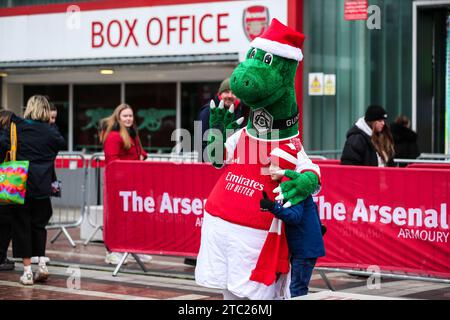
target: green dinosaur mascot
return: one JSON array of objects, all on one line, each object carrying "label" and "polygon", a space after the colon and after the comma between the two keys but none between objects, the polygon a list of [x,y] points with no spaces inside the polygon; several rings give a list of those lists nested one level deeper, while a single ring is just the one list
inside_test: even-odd
[{"label": "green dinosaur mascot", "polygon": [[[320,169],[313,164],[304,151],[299,137],[298,124],[299,118],[294,86],[294,80],[298,64],[303,58],[301,49],[304,39],[303,35],[273,19],[268,29],[259,37],[252,41],[245,60],[234,71],[231,77],[231,87],[236,96],[252,109],[246,128],[234,132],[242,120],[235,121],[233,116],[234,108],[224,109],[222,105],[216,106],[211,103],[210,130],[208,149],[209,158],[215,167],[223,167],[223,172],[208,198],[206,205],[202,228],[201,241],[195,276],[198,284],[224,290],[224,298],[237,297],[255,299],[271,299],[283,296],[279,288],[286,288],[276,279],[275,274],[287,274],[289,265],[283,232],[271,214],[260,210],[259,202],[264,191],[273,199],[285,202],[285,207],[299,203],[314,192],[320,184]],[[268,171],[271,151],[281,146],[292,151],[281,156],[296,164],[296,169],[280,171],[289,179],[279,185],[277,181],[272,180]],[[265,264],[257,263],[272,235],[277,235],[281,245],[277,245],[277,251],[272,251],[273,263]],[[265,269],[259,270],[262,265]],[[296,158],[291,154],[297,154]]]}]

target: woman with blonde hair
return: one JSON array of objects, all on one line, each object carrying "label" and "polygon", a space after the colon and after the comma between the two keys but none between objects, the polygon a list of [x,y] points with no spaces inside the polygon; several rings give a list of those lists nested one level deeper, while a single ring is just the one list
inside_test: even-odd
[{"label": "woman with blonde hair", "polygon": [[341,164],[348,165],[375,166],[382,167],[394,165],[393,160],[395,152],[393,138],[389,127],[386,123],[387,117],[386,111],[381,106],[373,105],[368,107],[365,117],[361,118],[356,122],[355,126],[350,129],[347,134],[347,139],[341,157]]},{"label": "woman with blonde hair", "polygon": [[[46,226],[52,216],[52,207],[50,198],[52,177],[54,162],[58,152],[65,147],[65,141],[55,126],[49,124],[50,114],[50,106],[48,101],[44,96],[36,95],[29,98],[23,118],[12,115],[10,120],[16,124],[17,134],[17,147],[16,160],[29,160],[27,187],[24,205],[10,205],[12,212],[12,231],[13,257],[23,259],[24,272],[19,281],[24,285],[32,285],[36,282],[43,282],[47,280],[49,273],[45,262],[45,253],[47,238]],[[0,136],[0,149],[4,160],[4,154],[11,146],[9,127]],[[34,255],[39,257],[38,269],[34,278],[31,266],[31,259]]]},{"label": "woman with blonde hair", "polygon": [[[110,117],[106,118],[101,121],[101,125],[100,140],[103,144],[105,157],[105,166],[115,160],[144,160],[147,158],[147,154],[141,144],[138,133],[133,111],[129,105],[124,103],[118,106]],[[121,254],[108,251],[104,261],[109,264],[118,264],[121,258]],[[142,261],[147,262],[151,260],[151,256],[139,255]]]}]

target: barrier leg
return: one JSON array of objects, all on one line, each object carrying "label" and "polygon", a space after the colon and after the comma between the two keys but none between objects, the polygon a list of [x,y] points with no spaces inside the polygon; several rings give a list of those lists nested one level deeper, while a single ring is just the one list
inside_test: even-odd
[{"label": "barrier leg", "polygon": [[331,291],[336,291],[332,284],[331,283],[323,270],[317,269],[316,270],[320,275],[322,279],[323,279],[327,286]]},{"label": "barrier leg", "polygon": [[133,254],[131,254],[139,265],[143,270],[145,272],[147,272],[147,270],[143,262],[142,262],[137,254],[131,253]]},{"label": "barrier leg", "polygon": [[68,240],[71,246],[74,248],[76,247],[76,245],[70,235],[65,227],[61,227],[62,231]]},{"label": "barrier leg", "polygon": [[62,230],[62,229],[58,231],[55,235],[56,236],[53,236],[50,242],[53,244],[59,237],[63,231]]},{"label": "barrier leg", "polygon": [[124,262],[128,256],[130,254],[127,252],[125,252],[122,257],[119,263],[116,267],[112,275],[115,277],[118,273]]},{"label": "barrier leg", "polygon": [[87,246],[91,241],[99,230],[103,230],[103,227],[101,226],[97,226],[93,232],[91,234],[86,240],[84,243],[84,246]]}]

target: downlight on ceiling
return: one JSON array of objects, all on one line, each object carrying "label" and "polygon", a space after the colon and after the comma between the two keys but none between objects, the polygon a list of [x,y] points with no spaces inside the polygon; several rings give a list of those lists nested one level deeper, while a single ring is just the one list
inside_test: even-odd
[{"label": "downlight on ceiling", "polygon": [[110,69],[101,69],[100,72],[102,75],[110,75],[114,74],[114,70]]}]

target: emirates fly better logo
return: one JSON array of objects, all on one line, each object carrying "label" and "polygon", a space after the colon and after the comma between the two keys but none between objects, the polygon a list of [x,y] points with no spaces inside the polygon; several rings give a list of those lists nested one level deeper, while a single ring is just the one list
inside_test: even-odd
[{"label": "emirates fly better logo", "polygon": [[243,28],[248,39],[251,41],[262,34],[268,28],[269,22],[269,12],[267,7],[261,6],[251,6],[244,10],[243,17]]}]

